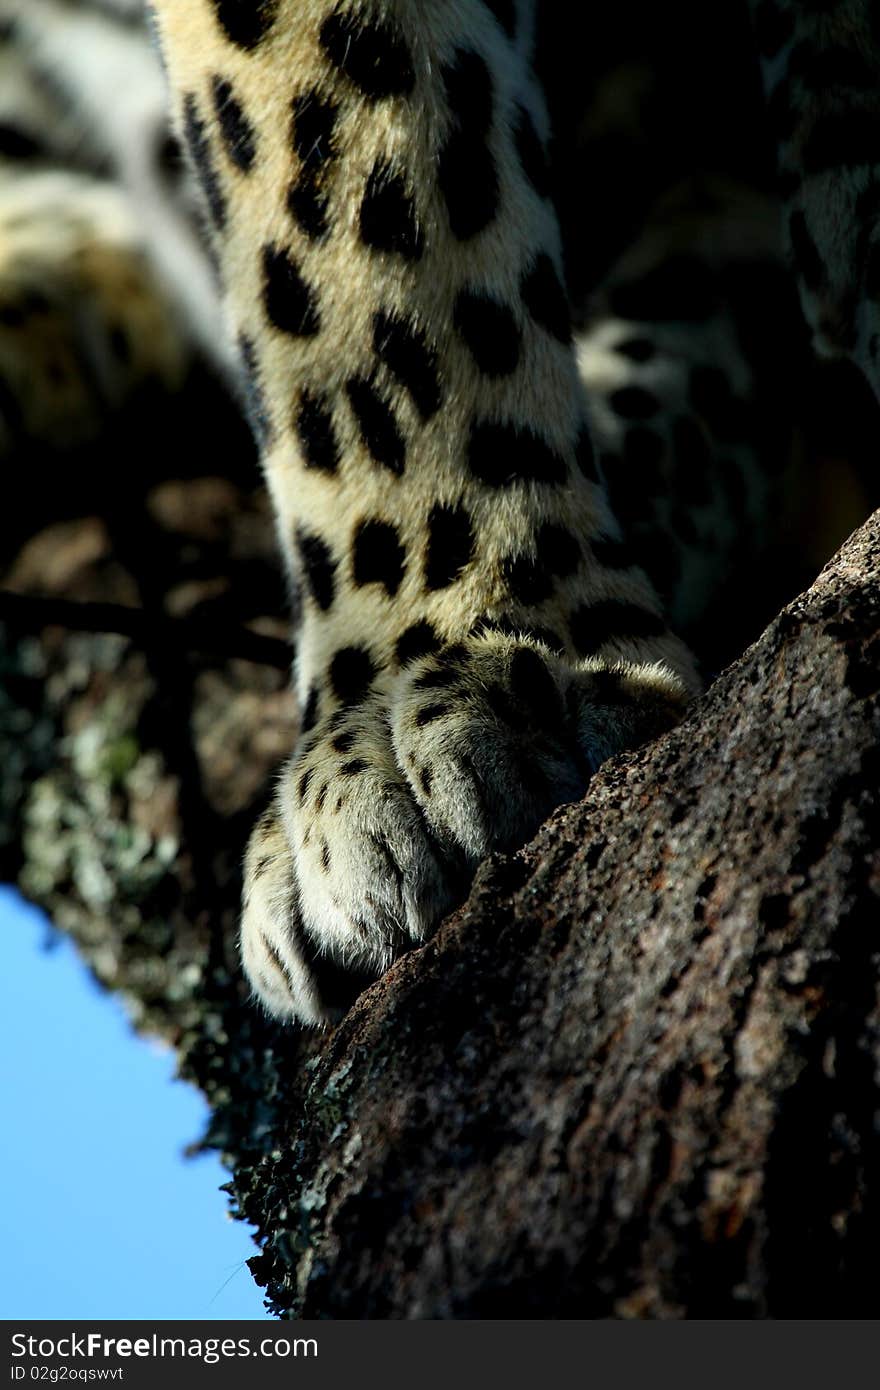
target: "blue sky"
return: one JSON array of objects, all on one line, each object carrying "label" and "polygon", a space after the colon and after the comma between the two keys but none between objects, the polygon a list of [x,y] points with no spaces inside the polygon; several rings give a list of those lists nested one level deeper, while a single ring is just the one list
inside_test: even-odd
[{"label": "blue sky", "polygon": [[52,933],[44,916],[0,884],[0,932],[3,944],[3,968],[0,974],[0,1083],[3,1111],[0,1151],[0,1318],[207,1319],[265,1318],[261,1295],[243,1261],[256,1252],[246,1225],[226,1217],[226,1196],[217,1189],[229,1176],[213,1156],[183,1159],[182,1148],[199,1136],[207,1112],[197,1090],[173,1079],[172,1054],[134,1035],[119,1003],[94,985],[69,942]]}]

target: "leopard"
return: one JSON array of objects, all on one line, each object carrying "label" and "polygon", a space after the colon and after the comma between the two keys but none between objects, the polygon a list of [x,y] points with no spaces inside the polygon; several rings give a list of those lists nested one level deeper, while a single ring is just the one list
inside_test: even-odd
[{"label": "leopard", "polygon": [[[760,536],[789,453],[778,419],[785,374],[768,320],[795,295],[819,352],[849,358],[878,392],[878,205],[880,32],[866,0],[743,0],[732,8],[748,32],[767,103],[773,173],[757,184],[685,168],[655,188],[650,153],[637,189],[617,197],[618,167],[594,204],[570,191],[603,184],[597,149],[612,148],[640,105],[649,67],[623,57],[586,83],[555,81],[596,20],[542,0],[152,0],[146,16],[161,64],[148,71],[149,98],[114,124],[97,161],[75,136],[49,173],[21,133],[22,112],[63,144],[65,120],[47,118],[75,48],[63,36],[95,19],[143,56],[141,6],[121,0],[3,0],[12,17],[5,44],[55,76],[20,95],[0,158],[17,172],[0,198],[0,225],[6,245],[16,197],[29,208],[27,237],[55,261],[60,205],[87,253],[75,265],[76,295],[101,309],[108,263],[123,264],[127,288],[69,348],[98,362],[106,385],[95,418],[137,379],[139,353],[113,354],[113,323],[140,315],[127,334],[176,387],[189,354],[205,352],[248,413],[272,504],[295,615],[294,683],[300,711],[299,736],[246,849],[240,939],[242,968],[259,1004],[279,1021],[322,1029],[337,1020],[358,989],[431,937],[490,853],[516,851],[559,805],[581,798],[601,764],[680,722],[704,681],[687,633],[737,555]],[[71,428],[49,382],[30,371],[15,383],[16,410],[36,390],[26,429]],[[186,154],[181,186],[157,195],[154,158],[171,138]],[[11,359],[21,338],[21,304],[0,339]],[[70,336],[70,285],[50,307]],[[99,105],[107,94],[75,73],[67,82]],[[20,286],[23,270],[5,249],[0,272]]]}]

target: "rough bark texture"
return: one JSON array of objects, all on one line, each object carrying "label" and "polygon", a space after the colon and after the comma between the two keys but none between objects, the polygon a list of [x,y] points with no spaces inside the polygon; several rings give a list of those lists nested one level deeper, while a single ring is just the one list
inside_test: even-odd
[{"label": "rough bark texture", "polygon": [[[599,771],[583,804],[561,809],[524,851],[483,865],[467,906],[361,998],[334,1034],[307,1038],[273,1028],[248,1005],[236,967],[234,938],[239,854],[269,773],[294,732],[268,521],[259,495],[227,480],[204,478],[135,488],[112,524],[79,516],[8,548],[4,654],[2,867],[72,935],[98,978],[127,997],[138,1026],[167,1038],[214,1108],[207,1143],[225,1154],[234,1206],[260,1227],[264,1249],[251,1263],[277,1313],[337,1317],[628,1317],[877,1316],[880,1182],[878,977],[880,868],[880,513],[666,738]],[[96,613],[57,607],[60,596],[122,605]]]}]

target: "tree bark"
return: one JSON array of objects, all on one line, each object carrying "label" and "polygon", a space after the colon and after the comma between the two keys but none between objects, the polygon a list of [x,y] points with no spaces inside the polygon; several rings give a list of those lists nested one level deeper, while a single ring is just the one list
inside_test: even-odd
[{"label": "tree bark", "polygon": [[[2,867],[72,935],[98,979],[126,996],[138,1026],[167,1038],[213,1108],[206,1143],[224,1154],[234,1208],[258,1226],[263,1250],[250,1263],[277,1314],[314,1317],[876,1317],[880,1310],[875,1264],[880,1234],[878,956],[880,952],[880,512],[666,737],[599,770],[582,804],[561,808],[525,849],[484,863],[466,905],[360,998],[335,1032],[310,1036],[272,1026],[247,1001],[235,959],[238,860],[270,769],[292,740],[295,718],[286,682],[268,519],[257,496],[205,479],[146,493],[146,514],[170,541],[161,551],[139,538],[142,571],[119,569],[116,533],[81,518],[28,539],[7,571],[5,672]],[[215,545],[218,576],[239,562],[264,575],[263,602],[230,620],[235,587],[185,568]],[[120,605],[93,619],[118,633],[89,632],[88,610],[58,609],[57,595]]]}]

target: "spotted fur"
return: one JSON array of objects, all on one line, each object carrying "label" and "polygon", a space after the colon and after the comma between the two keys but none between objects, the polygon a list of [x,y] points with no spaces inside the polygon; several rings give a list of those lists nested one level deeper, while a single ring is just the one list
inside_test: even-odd
[{"label": "spotted fur", "polygon": [[[763,319],[783,299],[772,195],[684,172],[640,216],[644,230],[583,269],[579,242],[600,244],[559,190],[560,150],[571,182],[607,140],[616,109],[597,80],[588,109],[547,80],[540,0],[154,0],[153,15],[189,177],[159,197],[154,166],[136,152],[166,147],[168,132],[155,104],[139,105],[81,160],[82,134],[67,140],[65,121],[92,132],[96,123],[71,96],[89,83],[75,29],[105,6],[53,0],[0,0],[14,19],[13,51],[54,78],[17,92],[1,159],[15,172],[0,199],[0,229],[49,167],[72,208],[101,197],[114,211],[77,224],[99,256],[95,287],[78,265],[74,283],[101,305],[114,216],[127,217],[123,257],[143,268],[145,306],[164,305],[164,333],[148,337],[172,390],[174,364],[200,348],[243,387],[300,613],[295,678],[302,714],[300,737],[246,853],[241,960],[259,1000],[277,1017],[322,1025],[358,984],[431,933],[488,851],[516,847],[558,803],[579,797],[600,762],[672,725],[700,684],[694,660],[672,628],[693,623],[747,538],[755,544],[788,451],[777,420],[782,378]],[[878,35],[867,4],[752,0],[754,30],[777,128],[789,240],[806,309],[825,346],[851,354],[877,384],[874,151]],[[109,0],[120,55],[139,6]],[[192,238],[190,186],[203,205],[204,242]],[[226,334],[220,334],[212,265],[219,267]],[[0,283],[0,354],[11,297]],[[9,256],[0,266],[19,291],[25,277]],[[13,382],[9,415],[28,397],[24,381]],[[100,334],[70,348],[73,361],[93,351]],[[45,109],[65,90],[60,123]],[[149,335],[130,325],[137,355]],[[39,400],[23,428],[38,430]],[[51,150],[31,148],[52,128]]]},{"label": "spotted fur", "polygon": [[[621,538],[592,459],[587,404],[573,352],[557,219],[520,156],[523,115],[547,139],[547,109],[529,63],[531,17],[523,6],[514,39],[479,0],[438,0],[436,6],[284,4],[265,9],[263,32],[238,33],[228,6],[180,1],[155,7],[181,129],[206,197],[233,330],[257,346],[249,365],[269,412],[264,460],[282,543],[305,595],[295,677],[312,720],[279,784],[271,843],[283,846],[289,884],[279,913],[249,883],[243,923],[245,959],[258,992],[267,997],[266,941],[296,981],[306,968],[297,933],[319,954],[371,971],[383,969],[405,944],[425,940],[482,854],[520,842],[560,800],[575,798],[602,757],[676,716],[697,678],[689,653],[667,627],[658,599],[641,568],[603,564],[601,547]],[[210,110],[218,81],[226,85],[260,155],[246,170],[230,156]],[[318,989],[296,987],[281,1004],[275,968],[273,1009],[319,1022]],[[596,674],[607,675],[601,705],[592,700]]]}]

